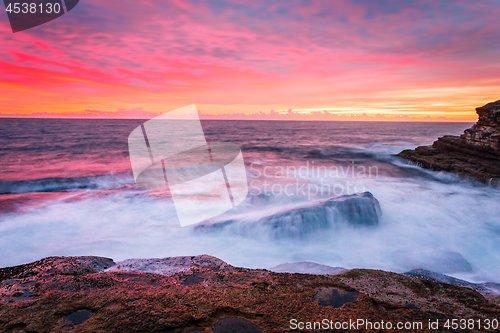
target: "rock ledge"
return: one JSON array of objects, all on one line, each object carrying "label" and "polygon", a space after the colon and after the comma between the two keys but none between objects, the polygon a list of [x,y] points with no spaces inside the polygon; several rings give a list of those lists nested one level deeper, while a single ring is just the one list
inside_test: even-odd
[{"label": "rock ledge", "polygon": [[460,174],[485,183],[496,186],[500,185],[500,100],[485,105],[476,109],[479,118],[477,123],[467,130],[460,136],[453,136],[447,135],[440,138],[430,146],[420,146],[413,150],[405,150],[398,154],[398,156],[408,159],[416,163],[422,167],[438,171],[442,170]]},{"label": "rock ledge", "polygon": [[[144,259],[126,260],[111,267],[112,259],[96,257],[51,257],[30,264],[0,269],[0,332],[18,333],[23,332],[201,332],[223,333],[228,332],[290,332],[290,320],[295,317],[301,321],[320,322],[325,318],[342,322],[353,318],[394,322],[439,320],[443,325],[446,318],[474,318],[491,319],[500,317],[500,306],[496,296],[484,295],[473,289],[440,282],[444,280],[454,282],[446,277],[423,271],[412,272],[410,276],[375,270],[355,269],[332,275],[277,273],[265,270],[234,267],[215,257],[203,255],[158,259]],[[303,269],[318,268],[308,263]],[[408,330],[405,332],[422,332],[422,330]]]}]

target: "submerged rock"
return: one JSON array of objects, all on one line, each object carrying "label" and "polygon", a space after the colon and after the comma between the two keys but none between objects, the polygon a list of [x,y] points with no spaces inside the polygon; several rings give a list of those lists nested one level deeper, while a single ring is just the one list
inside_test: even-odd
[{"label": "submerged rock", "polygon": [[208,221],[195,227],[196,232],[204,232],[227,231],[245,236],[265,236],[277,239],[286,238],[302,238],[317,232],[344,226],[359,227],[372,227],[378,225],[381,212],[378,200],[369,192],[359,194],[347,195],[308,203],[265,215],[256,220],[249,221],[232,219]]},{"label": "submerged rock", "polygon": [[304,262],[285,263],[268,269],[271,271],[279,273],[290,273],[313,274],[320,275],[339,274],[346,271],[346,269],[339,267],[335,267],[319,264],[312,262],[302,261]]},{"label": "submerged rock", "polygon": [[408,276],[431,281],[435,281],[468,288],[475,290],[484,295],[500,295],[500,284],[496,283],[486,282],[488,283],[473,283],[445,275],[423,269],[416,269],[402,274]]},{"label": "submerged rock", "polygon": [[438,171],[442,170],[456,173],[490,184],[497,186],[500,184],[500,100],[475,109],[479,117],[477,124],[466,130],[460,137],[447,135],[440,138],[434,142],[432,146],[422,146],[418,147],[414,150],[405,150],[400,152],[398,156],[408,159],[416,163],[422,167]]},{"label": "submerged rock", "polygon": [[402,270],[423,269],[439,273],[447,274],[448,273],[468,273],[473,271],[472,267],[468,261],[459,253],[452,251],[395,251],[390,257],[393,262]]}]

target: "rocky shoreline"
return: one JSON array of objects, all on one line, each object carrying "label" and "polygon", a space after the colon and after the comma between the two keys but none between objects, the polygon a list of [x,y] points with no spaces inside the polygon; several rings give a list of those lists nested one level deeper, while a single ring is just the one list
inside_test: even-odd
[{"label": "rocky shoreline", "polygon": [[453,136],[447,135],[440,138],[430,146],[420,146],[413,150],[404,150],[397,155],[416,163],[422,167],[438,171],[442,170],[459,174],[482,182],[494,186],[500,186],[500,100],[485,105],[476,109],[479,118],[476,124],[467,130],[460,136]]},{"label": "rocky shoreline", "polygon": [[[362,319],[374,322],[422,322],[424,329],[408,329],[404,332],[431,332],[426,327],[429,321],[439,320],[441,327],[447,318],[489,319],[500,318],[499,284],[476,285],[439,274],[421,270],[400,274],[376,270],[360,269],[345,270],[311,263],[287,264],[278,266],[275,271],[234,267],[215,257],[203,255],[199,256],[156,259],[133,259],[115,263],[112,259],[99,257],[50,257],[28,264],[0,269],[0,332],[189,332],[193,333],[206,332],[291,332],[290,321],[295,318],[298,322],[321,322],[324,318],[337,322]],[[320,274],[282,273],[312,270]],[[370,330],[347,328],[345,332]],[[480,332],[478,328],[467,332]]]}]

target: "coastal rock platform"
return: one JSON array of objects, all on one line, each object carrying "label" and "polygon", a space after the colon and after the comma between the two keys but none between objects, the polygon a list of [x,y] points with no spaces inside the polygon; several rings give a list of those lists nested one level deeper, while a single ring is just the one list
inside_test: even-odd
[{"label": "coastal rock platform", "polygon": [[[136,259],[115,263],[112,259],[97,257],[50,257],[28,264],[0,269],[0,332],[7,332],[260,332],[291,332],[291,319],[301,322],[320,322],[324,319],[340,322],[359,319],[389,322],[423,322],[423,329],[408,329],[404,332],[431,332],[426,327],[429,320],[444,323],[447,318],[500,319],[500,305],[497,297],[488,292],[482,293],[471,288],[440,282],[445,277],[424,272],[414,272],[409,276],[376,270],[360,269],[333,272],[319,275],[292,273],[277,273],[266,270],[234,267],[215,257],[202,255],[159,259]],[[354,330],[348,329],[342,331],[369,331],[362,328]],[[481,331],[471,329],[467,332]]]}]

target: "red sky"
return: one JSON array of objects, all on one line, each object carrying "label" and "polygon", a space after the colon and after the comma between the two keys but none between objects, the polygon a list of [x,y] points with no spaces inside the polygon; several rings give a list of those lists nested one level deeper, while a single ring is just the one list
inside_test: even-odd
[{"label": "red sky", "polygon": [[[500,1],[404,1],[400,0],[302,1],[219,1],[128,1],[82,0],[71,12],[51,22],[22,32],[12,33],[6,13],[0,14],[1,53],[0,58],[0,116],[103,117],[152,118],[157,114],[193,103],[208,118],[223,114],[228,118],[267,119],[277,117],[269,114],[270,110],[283,113],[292,108],[297,119],[426,120],[476,121],[475,107],[500,99]],[[306,112],[325,110],[333,115],[309,114]]]}]

